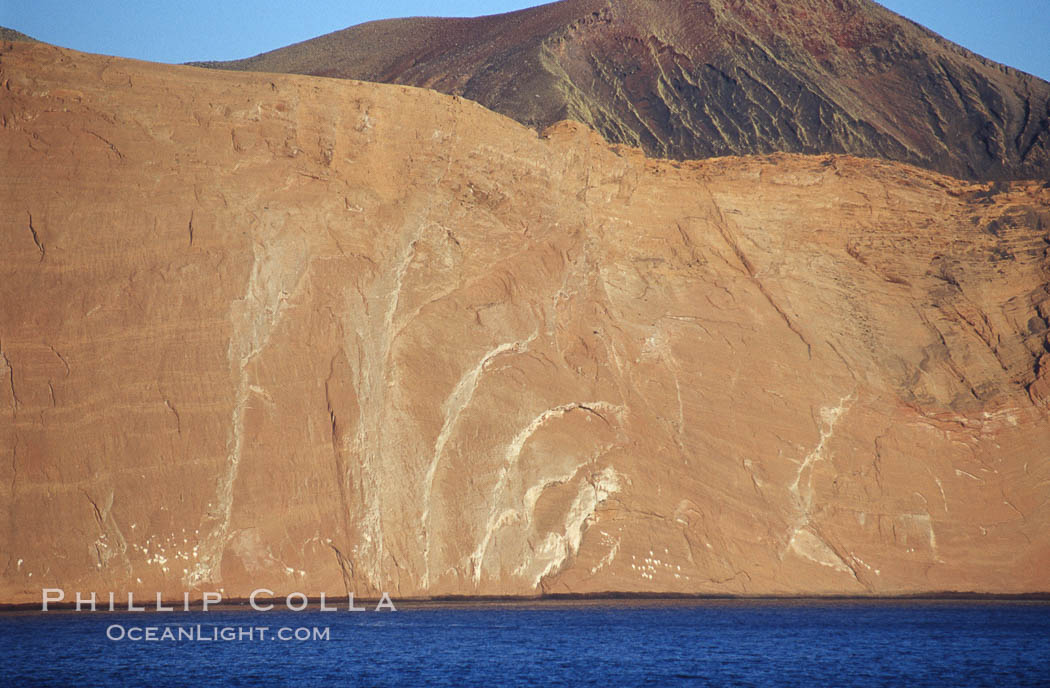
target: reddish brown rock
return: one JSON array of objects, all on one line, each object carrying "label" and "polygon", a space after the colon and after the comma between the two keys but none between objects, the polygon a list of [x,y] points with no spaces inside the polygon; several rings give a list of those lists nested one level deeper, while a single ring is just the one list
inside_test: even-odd
[{"label": "reddish brown rock", "polygon": [[652,156],[685,159],[780,152],[850,154],[905,162],[966,179],[1050,179],[1050,83],[985,59],[868,0],[565,0],[506,14],[468,19],[414,18],[370,22],[242,60],[199,64],[229,69],[306,74],[420,86],[466,97],[539,130],[565,118],[587,123],[611,142],[638,145]]},{"label": "reddish brown rock", "polygon": [[778,594],[1047,591],[1050,587],[1050,420],[1037,398],[1045,377],[1050,191],[1043,182],[974,185],[899,164],[843,157],[729,158],[683,164],[646,159],[635,149],[609,146],[582,125],[562,123],[540,135],[468,101],[408,87],[170,67],[80,54],[40,45],[6,44],[0,55],[0,236],[4,246],[0,270],[0,493],[7,517],[0,533],[0,602],[38,602],[41,588],[177,596],[184,590],[343,592],[402,595],[639,592]]},{"label": "reddish brown rock", "polygon": [[1032,399],[1033,403],[1044,405],[1050,402],[1050,353],[1043,355],[1039,361],[1036,379],[1029,388],[1029,392]]}]

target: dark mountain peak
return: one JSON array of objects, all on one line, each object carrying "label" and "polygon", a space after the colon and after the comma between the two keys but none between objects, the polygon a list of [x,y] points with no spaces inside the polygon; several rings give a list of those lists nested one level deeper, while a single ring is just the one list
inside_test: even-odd
[{"label": "dark mountain peak", "polygon": [[591,125],[610,141],[641,146],[649,155],[682,159],[771,152],[844,153],[902,161],[969,179],[1050,178],[1050,84],[977,55],[868,0],[568,0],[511,13],[470,19],[417,18],[367,23],[248,59],[201,66],[326,76],[422,86],[468,98],[539,129],[563,118]]}]

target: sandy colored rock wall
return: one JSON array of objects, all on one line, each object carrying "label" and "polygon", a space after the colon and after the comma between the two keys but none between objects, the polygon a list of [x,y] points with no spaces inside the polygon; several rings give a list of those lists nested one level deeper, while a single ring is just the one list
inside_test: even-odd
[{"label": "sandy colored rock wall", "polygon": [[582,125],[559,123],[542,136],[468,101],[408,87],[161,66],[10,42],[0,52],[0,474],[0,602],[38,602],[42,587],[180,597],[183,590],[222,590],[230,598],[255,589],[393,595],[661,592],[766,594],[1050,590],[1050,436],[1047,349],[1050,191],[1043,182],[977,186],[899,164],[843,157],[728,158],[681,164],[646,159],[635,149],[610,147]]}]

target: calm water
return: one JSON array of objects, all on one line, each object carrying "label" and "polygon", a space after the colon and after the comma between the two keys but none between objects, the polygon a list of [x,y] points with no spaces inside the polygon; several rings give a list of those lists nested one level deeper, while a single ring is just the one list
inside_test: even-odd
[{"label": "calm water", "polygon": [[[725,602],[693,603],[564,603],[541,605],[403,606],[395,613],[211,611],[207,613],[0,613],[1,685],[275,685],[450,686],[473,685],[659,686],[675,684],[761,686],[1050,686],[1050,604],[1013,602]],[[329,640],[137,641],[107,639],[121,632],[112,624],[134,627],[201,629],[207,638],[224,626],[249,627],[328,629]]]}]

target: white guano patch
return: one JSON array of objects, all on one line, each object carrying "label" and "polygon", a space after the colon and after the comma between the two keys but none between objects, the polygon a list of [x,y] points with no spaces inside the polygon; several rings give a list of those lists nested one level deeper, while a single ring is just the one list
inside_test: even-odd
[{"label": "white guano patch", "polygon": [[[594,515],[598,506],[611,495],[621,490],[621,483],[618,475],[612,467],[606,467],[592,482],[581,484],[580,489],[567,514],[564,533],[549,533],[536,551],[532,564],[541,568],[532,581],[533,588],[538,588],[543,578],[549,574],[557,572],[568,559],[578,553],[586,527]],[[615,556],[618,545],[610,553],[609,560]]]},{"label": "white guano patch", "polygon": [[856,572],[818,535],[809,526],[815,492],[812,484],[814,465],[825,458],[828,444],[833,437],[836,425],[848,410],[855,397],[852,393],[842,397],[836,405],[822,408],[820,412],[819,441],[812,451],[805,456],[799,467],[794,480],[788,487],[794,498],[799,513],[790,531],[786,551],[791,551],[811,561],[847,574],[856,579]]},{"label": "white guano patch", "polygon": [[435,443],[434,452],[428,467],[424,481],[421,523],[424,533],[424,548],[423,552],[424,570],[422,578],[422,586],[425,591],[430,586],[430,554],[432,538],[431,508],[435,476],[446,446],[462,414],[472,401],[480,380],[489,363],[504,354],[523,354],[538,334],[534,333],[528,339],[504,343],[484,353],[478,363],[463,374],[444,403],[442,408],[444,417],[443,424]]},{"label": "white guano patch", "polygon": [[517,464],[526,443],[537,430],[550,420],[562,417],[568,412],[578,409],[612,414],[619,418],[624,412],[626,408],[601,401],[587,403],[573,402],[548,409],[538,415],[511,440],[504,454],[504,460],[499,472],[493,492],[490,513],[480,540],[470,558],[473,580],[476,585],[480,583],[482,566],[493,536],[506,522],[507,508],[501,508],[512,470]]},{"label": "white guano patch", "polygon": [[281,236],[279,228],[270,228],[277,236],[253,244],[253,261],[244,296],[231,304],[229,317],[232,331],[227,353],[234,382],[235,402],[231,412],[226,464],[218,480],[217,509],[205,515],[202,524],[210,521],[211,529],[201,543],[200,558],[184,576],[185,585],[193,586],[219,579],[222,553],[226,545],[233,506],[233,489],[243,452],[245,412],[252,392],[266,398],[266,392],[250,381],[249,365],[265,348],[286,309],[287,303],[300,284],[307,269],[309,254],[305,242],[294,237]]},{"label": "white guano patch", "polygon": [[789,543],[789,549],[807,559],[819,564],[850,575],[855,576],[853,569],[849,566],[818,536],[807,529],[799,529],[793,535]]},{"label": "white guano patch", "polygon": [[[621,542],[621,539],[616,539],[605,556],[590,570],[591,574],[593,575],[613,562],[618,554]],[[603,538],[604,541],[607,538]]]}]

